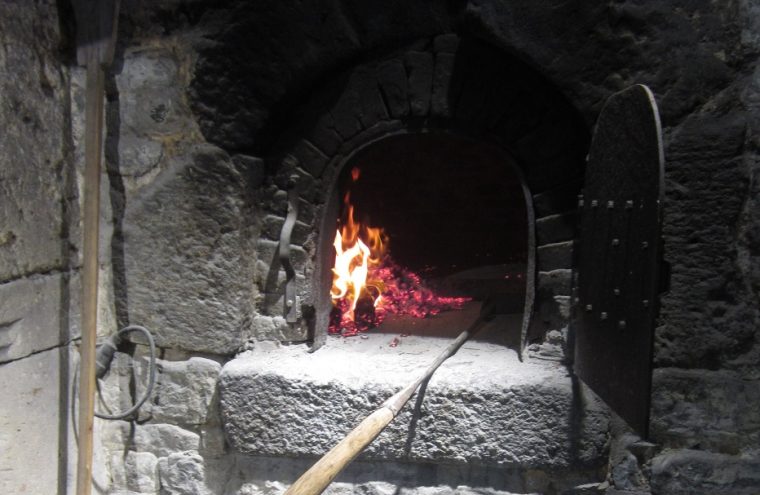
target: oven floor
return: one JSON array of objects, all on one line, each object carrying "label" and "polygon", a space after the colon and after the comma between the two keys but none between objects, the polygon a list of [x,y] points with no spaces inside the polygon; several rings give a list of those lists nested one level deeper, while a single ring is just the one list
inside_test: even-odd
[{"label": "oven floor", "polygon": [[[350,337],[328,336],[326,344],[314,353],[314,362],[326,361],[344,369],[343,380],[352,377],[359,382],[367,378],[370,369],[377,379],[386,381],[391,385],[400,387],[423,371],[449,344],[456,337],[476,320],[479,314],[480,303],[468,303],[461,311],[448,311],[430,318],[421,319],[404,316],[390,315],[381,326],[359,335]],[[492,361],[499,366],[512,366],[519,362],[515,349],[519,334],[522,315],[500,315],[465,342],[459,352],[471,356],[467,359],[478,359],[487,369]],[[444,367],[458,366],[455,354],[436,373],[444,373]],[[362,367],[356,367],[356,363],[361,363]]]}]

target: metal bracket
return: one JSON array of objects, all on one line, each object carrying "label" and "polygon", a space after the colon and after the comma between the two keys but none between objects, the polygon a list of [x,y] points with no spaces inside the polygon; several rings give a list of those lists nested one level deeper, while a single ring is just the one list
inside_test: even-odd
[{"label": "metal bracket", "polygon": [[286,281],[284,291],[284,306],[285,318],[288,323],[297,323],[296,274],[292,264],[290,256],[291,252],[291,236],[298,214],[298,202],[299,198],[297,185],[299,177],[295,174],[290,177],[287,185],[288,193],[288,204],[287,215],[280,234],[279,249],[279,256],[280,262],[286,273]]}]

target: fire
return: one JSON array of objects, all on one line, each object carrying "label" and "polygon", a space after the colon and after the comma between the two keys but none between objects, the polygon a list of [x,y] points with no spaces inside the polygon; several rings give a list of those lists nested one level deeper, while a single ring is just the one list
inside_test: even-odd
[{"label": "fire", "polygon": [[[439,297],[424,286],[418,276],[393,262],[388,253],[388,239],[382,228],[368,226],[356,221],[353,206],[350,201],[350,190],[343,198],[346,215],[342,226],[337,230],[333,245],[336,253],[331,294],[333,306],[328,332],[332,334],[353,335],[370,329],[382,323],[388,313],[405,314],[421,318],[449,309],[460,309],[469,298]],[[355,167],[351,172],[352,181],[358,181],[361,171]]]}]

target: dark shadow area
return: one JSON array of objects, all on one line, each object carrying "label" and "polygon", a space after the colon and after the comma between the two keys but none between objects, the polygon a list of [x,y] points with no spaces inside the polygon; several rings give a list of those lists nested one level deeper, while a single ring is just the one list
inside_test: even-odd
[{"label": "dark shadow area", "polygon": [[567,366],[569,375],[572,382],[572,401],[569,413],[570,419],[569,423],[570,427],[568,434],[568,438],[570,445],[569,451],[571,459],[578,459],[581,447],[580,442],[583,435],[583,427],[585,412],[583,402],[580,379],[574,373],[571,366]]},{"label": "dark shadow area", "polygon": [[313,97],[312,88],[341,83],[334,76],[355,65],[423,39],[454,30],[465,5],[461,0],[441,0],[417,3],[396,1],[382,4],[367,2],[303,3],[296,7],[286,2],[227,1],[213,14],[200,19],[199,28],[206,32],[192,83],[190,99],[205,138],[230,152],[264,153],[284,130],[291,127],[293,122],[304,118],[303,105]]},{"label": "dark shadow area", "polygon": [[57,469],[58,493],[65,494],[67,486],[69,458],[68,454],[69,434],[69,422],[73,417],[69,412],[75,401],[70,389],[71,371],[71,352],[70,343],[73,339],[71,311],[72,272],[76,258],[74,254],[74,243],[71,237],[71,225],[78,219],[76,172],[74,168],[73,141],[71,123],[71,103],[70,96],[65,99],[63,111],[65,126],[63,132],[64,160],[58,168],[59,181],[63,191],[61,203],[61,234],[60,249],[63,271],[60,278],[58,328],[58,342],[63,345],[58,346],[59,374],[58,390],[59,400],[58,431],[58,464]]},{"label": "dark shadow area", "polygon": [[105,167],[108,178],[109,192],[113,229],[111,241],[111,258],[115,312],[118,328],[129,326],[129,302],[127,286],[124,247],[123,223],[126,204],[126,195],[124,183],[120,169],[119,143],[121,123],[120,116],[120,103],[115,74],[120,72],[123,61],[123,52],[119,50],[111,70],[106,73],[105,90],[106,96],[104,149]]},{"label": "dark shadow area", "polygon": [[[356,219],[371,226],[382,227],[388,236],[391,256],[396,262],[429,280],[459,274],[462,284],[469,282],[478,286],[491,283],[516,291],[521,284],[521,272],[510,269],[525,263],[527,230],[525,204],[519,179],[512,171],[504,155],[489,145],[447,133],[414,133],[388,137],[361,150],[344,166],[340,197],[350,191]],[[361,170],[356,182],[349,179],[353,168]],[[473,273],[460,275],[476,269]]]},{"label": "dark shadow area", "polygon": [[422,405],[424,401],[428,384],[432,376],[421,383],[417,391],[411,419],[408,426],[406,442],[404,448],[404,455],[409,457],[416,433],[417,425],[422,413]]},{"label": "dark shadow area", "polygon": [[[73,409],[76,402],[71,386],[72,374],[71,357],[73,353],[71,343],[74,337],[72,333],[72,291],[78,284],[74,285],[73,276],[76,260],[76,243],[72,236],[71,228],[79,219],[78,200],[78,189],[76,177],[72,123],[72,109],[71,92],[67,91],[62,108],[64,126],[62,130],[61,140],[63,148],[63,160],[57,167],[58,182],[62,185],[60,250],[62,271],[59,290],[58,341],[61,345],[57,348],[58,358],[58,394],[59,400],[57,449],[58,447],[57,480],[57,494],[66,494],[69,477],[69,465],[72,461],[69,456],[70,428],[75,417]],[[72,64],[76,57],[75,35],[76,25],[74,12],[71,3],[65,0],[56,0],[60,34],[59,53],[61,64]]]}]

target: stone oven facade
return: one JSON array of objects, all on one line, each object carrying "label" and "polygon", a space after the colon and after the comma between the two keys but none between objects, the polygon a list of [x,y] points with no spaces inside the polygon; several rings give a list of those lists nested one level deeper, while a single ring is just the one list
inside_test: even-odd
[{"label": "stone oven facade", "polygon": [[[760,492],[760,399],[758,155],[760,11],[752,2],[557,2],[503,1],[359,2],[341,1],[265,2],[122,2],[115,62],[107,73],[99,332],[103,338],[128,324],[142,324],[154,332],[159,351],[157,389],[135,419],[97,422],[94,489],[99,493],[236,494],[279,493],[368,411],[396,389],[417,365],[386,354],[376,356],[374,377],[330,368],[368,363],[357,345],[348,358],[327,339],[331,242],[339,212],[339,177],[356,153],[400,136],[450,136],[494,151],[515,174],[525,194],[525,301],[520,328],[528,346],[522,363],[504,346],[475,343],[430,382],[423,401],[408,409],[330,489],[331,493],[754,494]],[[10,397],[0,408],[0,489],[5,493],[72,493],[76,452],[74,376],[78,365],[81,177],[83,155],[84,73],[73,60],[75,21],[68,1],[0,6],[0,32],[7,48],[0,56],[1,120],[8,138],[0,146],[0,372]],[[607,96],[637,82],[651,87],[661,110],[666,158],[665,255],[673,271],[655,332],[650,438],[641,439],[570,373],[566,335],[572,312],[573,249],[577,236],[577,207],[592,128]],[[148,369],[145,346],[137,339],[120,350],[100,389],[99,410],[121,410],[144,390]],[[281,233],[289,212],[297,215],[290,239],[292,273],[281,264]],[[292,314],[284,290],[290,278],[295,288]],[[37,472],[43,450],[50,468]]]},{"label": "stone oven facade", "polygon": [[[227,158],[218,151],[202,150],[184,159],[177,181],[203,183],[205,210],[157,206],[166,203],[186,204],[189,191],[175,182],[160,182],[139,192],[139,196],[125,210],[124,251],[127,292],[131,293],[136,318],[157,329],[159,342],[218,353],[235,352],[246,339],[290,341],[323,340],[329,311],[324,282],[331,280],[330,250],[339,207],[336,180],[345,162],[364,146],[394,135],[445,132],[485,142],[512,156],[529,196],[531,265],[538,253],[538,285],[533,270],[527,271],[531,288],[537,285],[539,327],[559,329],[569,303],[572,244],[575,232],[574,207],[582,184],[583,162],[588,143],[586,126],[567,101],[531,68],[486,43],[472,38],[463,40],[456,34],[446,34],[414,42],[405,48],[378,56],[328,80],[310,94],[307,102],[292,108],[286,125],[261,158],[237,153]],[[184,244],[190,241],[211,251],[217,237],[191,224],[206,221],[223,225],[228,241],[248,243],[249,252],[231,245],[233,252],[218,256],[220,266],[209,262],[189,278],[202,277],[217,304],[228,307],[227,322],[219,322],[218,306],[207,302],[190,310],[182,300],[194,298],[198,288],[175,279],[188,266]],[[279,258],[280,235],[288,209],[288,187],[297,188],[297,213],[291,258],[295,271],[297,325],[285,324],[284,284],[287,277]],[[189,318],[196,321],[190,338],[186,326],[171,323]],[[235,188],[239,205],[230,210],[230,187]],[[220,172],[205,172],[207,162],[216,162]],[[154,219],[157,209],[166,211],[166,223]],[[199,61],[202,74],[217,67],[208,68]],[[253,211],[241,210],[246,202]],[[154,298],[159,291],[169,297]]]}]

